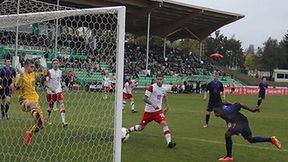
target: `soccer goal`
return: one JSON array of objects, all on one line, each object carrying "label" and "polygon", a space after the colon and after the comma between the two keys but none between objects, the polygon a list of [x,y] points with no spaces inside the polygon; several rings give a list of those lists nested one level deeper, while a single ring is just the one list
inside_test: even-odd
[{"label": "soccer goal", "polygon": [[[23,145],[26,130],[30,128],[34,122],[31,114],[21,110],[17,95],[12,92],[10,104],[9,120],[0,120],[0,161],[91,161],[108,162],[112,161],[121,162],[122,95],[124,60],[125,12],[125,7],[115,7],[84,9],[74,9],[62,7],[61,10],[55,11],[55,6],[42,5],[43,9],[39,11],[39,4],[32,0],[23,0],[26,4],[21,5],[17,13],[10,13],[7,7],[10,2],[6,0],[0,7],[0,53],[1,60],[8,57],[17,56],[21,65],[25,59],[32,59],[36,61],[41,58],[46,60],[48,69],[53,68],[52,59],[57,58],[59,62],[59,68],[62,72],[63,99],[65,107],[65,119],[69,126],[63,126],[62,119],[59,110],[59,103],[54,103],[49,123],[45,122],[43,129],[33,136],[29,146]],[[39,104],[46,120],[49,103],[46,97],[47,89],[43,84],[45,77],[45,76],[36,81],[35,86],[39,95]],[[108,86],[103,87],[103,77],[109,78]],[[33,8],[27,7],[31,3],[35,5],[36,12],[32,12]],[[25,6],[30,9],[25,13],[21,7]],[[40,69],[36,63],[36,71]],[[2,67],[6,62],[1,61]]]}]

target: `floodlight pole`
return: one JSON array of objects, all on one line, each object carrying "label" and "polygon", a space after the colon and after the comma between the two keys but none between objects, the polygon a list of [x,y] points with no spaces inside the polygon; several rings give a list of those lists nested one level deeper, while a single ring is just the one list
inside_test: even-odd
[{"label": "floodlight pole", "polygon": [[203,66],[202,62],[203,64],[202,59],[203,45],[202,40],[199,39],[199,47],[200,45],[199,49],[200,47],[199,52],[199,58],[200,56],[199,60],[202,68],[202,75],[204,75],[204,64]]},{"label": "floodlight pole", "polygon": [[[19,35],[19,23],[18,25],[19,21],[17,18],[16,28],[16,32],[15,47],[15,56],[19,55],[18,54],[18,45],[19,37],[18,39]],[[20,11],[20,0],[18,0],[17,5],[17,15],[19,15]]]},{"label": "floodlight pole", "polygon": [[163,54],[164,60],[166,57],[166,48],[167,42],[167,38],[165,36],[164,41],[164,45]]},{"label": "floodlight pole", "polygon": [[201,40],[199,45],[200,47],[199,46],[200,50],[199,48],[200,59],[200,63],[202,61],[202,57],[203,45]]},{"label": "floodlight pole", "polygon": [[145,72],[146,76],[148,73],[148,69],[149,55],[149,50],[150,36],[150,28],[151,14],[151,10],[148,14],[148,18],[147,29],[147,36],[146,40],[147,38],[146,46],[147,44],[146,49],[146,64]]},{"label": "floodlight pole", "polygon": [[[54,54],[55,52],[54,56],[54,58],[57,53],[58,43],[58,19],[56,19],[55,35],[55,44],[54,49],[55,47],[54,52],[55,50]],[[57,12],[59,9],[59,5],[60,1],[59,3],[60,0],[57,0],[57,10],[56,8]]]}]

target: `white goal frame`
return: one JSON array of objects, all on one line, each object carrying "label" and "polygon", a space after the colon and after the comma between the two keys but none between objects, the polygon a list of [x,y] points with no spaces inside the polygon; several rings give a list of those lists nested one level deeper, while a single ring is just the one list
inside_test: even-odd
[{"label": "white goal frame", "polygon": [[[117,39],[116,44],[117,42],[116,57],[116,82],[115,95],[114,118],[114,124],[113,159],[114,162],[121,162],[121,139],[122,117],[122,91],[123,87],[124,69],[124,54],[125,34],[126,6],[121,6],[117,7],[112,7],[96,8],[84,9],[66,10],[47,12],[28,13],[22,14],[0,15],[0,20],[2,24],[1,28],[14,27],[21,25],[26,25],[31,23],[31,21],[36,22],[48,21],[50,19],[43,19],[44,14],[51,14],[56,16],[52,19],[59,19],[68,15],[64,13],[69,13],[73,12],[74,15],[70,16],[89,14],[90,13],[106,13],[112,10],[117,12]],[[29,21],[26,17],[30,17],[33,16],[33,20]],[[16,48],[17,51],[17,45]]]}]

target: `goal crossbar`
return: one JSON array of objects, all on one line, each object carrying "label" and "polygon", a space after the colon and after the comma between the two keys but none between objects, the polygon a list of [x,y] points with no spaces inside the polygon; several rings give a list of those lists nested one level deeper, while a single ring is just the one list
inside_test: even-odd
[{"label": "goal crossbar", "polygon": [[123,6],[118,6],[120,7],[115,7],[95,8],[84,9],[66,10],[56,11],[44,12],[26,13],[22,14],[2,15],[1,14],[0,19],[1,25],[0,23],[0,28],[6,28],[24,25],[29,25],[29,24],[52,20],[59,19],[72,16],[80,16],[92,14],[105,14],[114,13],[118,10],[123,9]]}]

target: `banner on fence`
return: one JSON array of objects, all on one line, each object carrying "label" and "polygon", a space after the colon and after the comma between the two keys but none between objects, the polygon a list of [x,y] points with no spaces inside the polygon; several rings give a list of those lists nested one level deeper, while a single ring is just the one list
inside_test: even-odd
[{"label": "banner on fence", "polygon": [[[244,95],[258,95],[259,90],[258,87],[235,87],[235,90],[233,94]],[[266,91],[266,95],[288,95],[288,88],[267,88]],[[230,94],[231,92],[231,87],[225,87],[225,92],[226,94]]]}]

